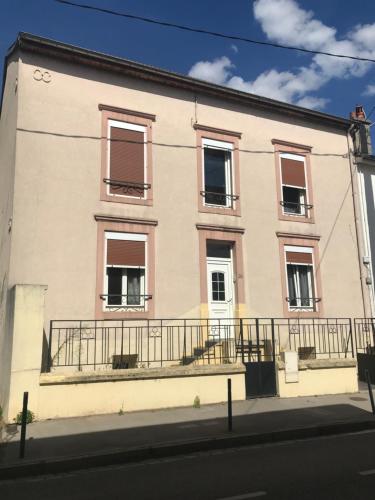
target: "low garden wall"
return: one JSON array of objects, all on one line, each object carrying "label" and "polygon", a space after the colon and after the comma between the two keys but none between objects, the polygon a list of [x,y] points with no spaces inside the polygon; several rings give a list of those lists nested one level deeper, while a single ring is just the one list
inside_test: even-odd
[{"label": "low garden wall", "polygon": [[277,373],[278,393],[280,397],[290,397],[353,393],[358,391],[357,368],[356,360],[352,358],[346,359],[324,359],[300,360],[298,363],[298,381],[292,382],[286,382],[286,376],[285,365],[283,361],[279,361],[276,372]]},{"label": "low garden wall", "polygon": [[227,379],[232,378],[232,400],[245,400],[245,380],[244,376],[245,368],[242,364],[225,364],[220,365],[187,367],[183,366],[158,369],[134,369],[64,374],[57,374],[49,373],[40,375],[39,394],[37,408],[30,408],[36,415],[36,419],[58,418],[120,412],[134,411],[186,406],[193,406],[194,402],[202,404],[209,404],[227,401]]}]

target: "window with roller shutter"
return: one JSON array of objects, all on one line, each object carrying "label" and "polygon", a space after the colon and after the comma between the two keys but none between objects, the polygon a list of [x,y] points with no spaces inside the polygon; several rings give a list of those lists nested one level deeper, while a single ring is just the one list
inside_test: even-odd
[{"label": "window with roller shutter", "polygon": [[290,310],[307,310],[314,311],[317,300],[315,292],[314,275],[313,248],[308,247],[284,246],[287,281],[287,287],[288,295],[287,299]]},{"label": "window with roller shutter", "polygon": [[106,310],[121,309],[138,311],[147,309],[147,301],[150,297],[146,292],[146,282],[147,274],[146,260],[147,235],[131,233],[121,233],[105,232],[105,245],[105,292],[102,296]]},{"label": "window with roller shutter", "polygon": [[110,120],[108,122],[108,162],[107,177],[103,180],[107,185],[107,195],[118,196],[143,199],[147,198],[147,191],[152,186],[147,181],[147,131],[146,127],[129,123]]},{"label": "window with roller shutter", "polygon": [[304,156],[288,153],[280,153],[281,185],[281,199],[282,211],[284,215],[288,215],[292,217],[309,217],[309,210],[313,207],[309,204],[309,200],[306,175],[306,166]]}]

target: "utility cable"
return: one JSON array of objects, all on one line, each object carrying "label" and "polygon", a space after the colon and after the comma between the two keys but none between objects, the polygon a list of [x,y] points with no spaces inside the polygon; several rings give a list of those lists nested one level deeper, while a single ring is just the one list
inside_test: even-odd
[{"label": "utility cable", "polygon": [[[136,141],[125,139],[114,139],[104,136],[98,136],[75,134],[68,134],[43,130],[29,129],[17,127],[17,131],[25,133],[31,133],[41,135],[47,135],[64,138],[96,140],[100,141],[104,140],[112,143],[119,142],[137,144],[149,144],[161,147],[181,149],[189,149],[194,150],[198,148],[202,149],[206,146],[188,145],[156,142],[154,141]],[[234,147],[231,151],[236,151],[249,154],[275,154],[276,150],[255,150],[243,149]],[[313,156],[347,158],[349,153],[321,153],[309,152],[309,154]],[[306,154],[306,150],[294,150],[293,154]],[[228,148],[215,147],[215,149],[222,149],[227,151]]]},{"label": "utility cable", "polygon": [[144,22],[177,29],[197,33],[203,34],[226,39],[261,45],[288,50],[297,51],[318,55],[323,55],[331,57],[341,58],[374,63],[375,59],[340,54],[322,51],[317,51],[295,46],[290,46],[242,37],[237,35],[231,35],[192,27],[159,20],[155,19],[112,10],[79,3],[72,2],[67,0],[54,0],[55,2],[75,7],[94,11]]}]

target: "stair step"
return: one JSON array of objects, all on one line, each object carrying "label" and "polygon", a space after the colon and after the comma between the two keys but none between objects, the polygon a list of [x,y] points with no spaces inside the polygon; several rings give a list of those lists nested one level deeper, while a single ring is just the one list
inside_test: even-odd
[{"label": "stair step", "polygon": [[181,360],[181,365],[188,365],[194,362],[195,360],[196,362],[196,358],[192,356],[188,357],[187,355],[187,357],[183,357]]},{"label": "stair step", "polygon": [[[180,361],[181,365],[188,365],[192,363],[197,362],[200,360],[213,359],[215,356],[215,347],[219,344],[219,340],[206,340],[204,346],[205,347],[198,347],[194,348],[192,356],[187,356],[183,357]],[[210,350],[214,350],[212,354],[210,354]]]}]

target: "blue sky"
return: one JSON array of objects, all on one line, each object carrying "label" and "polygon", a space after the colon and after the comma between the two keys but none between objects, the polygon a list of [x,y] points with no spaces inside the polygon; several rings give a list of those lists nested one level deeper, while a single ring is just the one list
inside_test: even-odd
[{"label": "blue sky", "polygon": [[[346,117],[357,103],[362,103],[368,112],[375,104],[375,63],[358,65],[352,62],[329,58],[315,58],[309,55],[237,42],[234,48],[230,41],[148,24],[65,6],[50,0],[2,0],[0,24],[0,53],[3,57],[20,30],[187,74],[261,94]],[[375,2],[368,0],[353,2],[341,0],[258,0],[254,1],[244,0],[192,0],[188,3],[166,0],[81,0],[83,3],[227,33],[234,33],[243,36],[321,50],[340,51],[375,58]]]}]

